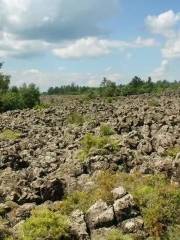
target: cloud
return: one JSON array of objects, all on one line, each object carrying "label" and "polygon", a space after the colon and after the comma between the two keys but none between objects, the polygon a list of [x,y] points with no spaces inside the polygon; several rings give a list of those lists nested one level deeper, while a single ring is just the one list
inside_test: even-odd
[{"label": "cloud", "polygon": [[114,16],[119,7],[119,0],[103,1],[105,0],[78,0],[78,4],[76,0],[5,0],[0,0],[0,22],[2,23],[0,26],[0,30],[14,34],[23,39],[29,39],[33,40],[35,39],[54,42],[62,40],[69,40],[76,39],[88,36],[92,36],[104,34],[107,30],[102,28],[102,22],[108,18]]},{"label": "cloud", "polygon": [[146,24],[149,30],[153,33],[160,34],[164,36],[169,37],[173,36],[175,33],[174,34],[174,29],[177,23],[180,22],[180,13],[175,13],[171,10],[168,11],[160,14],[161,15],[155,16],[150,16],[152,15],[147,16],[146,20]]},{"label": "cloud", "polygon": [[97,57],[109,54],[115,49],[118,50],[122,50],[120,51],[130,48],[138,48],[149,47],[153,47],[157,45],[156,41],[153,39],[144,39],[140,37],[138,37],[135,41],[129,42],[117,40],[101,39],[100,39],[96,37],[89,37],[87,38],[83,38],[78,40],[74,42],[68,43],[64,46],[57,48],[53,49],[53,53],[57,56],[64,59],[69,59],[87,57]]},{"label": "cloud", "polygon": [[16,36],[10,33],[6,32],[1,32],[0,30],[0,58],[4,58],[9,56],[18,57],[24,57],[28,56],[37,55],[49,49],[50,45],[50,44],[44,41],[36,40],[24,40],[20,39]]},{"label": "cloud", "polygon": [[180,58],[180,35],[167,41],[165,45],[162,49],[162,54],[164,58],[171,59]]},{"label": "cloud", "polygon": [[168,60],[162,60],[161,65],[156,69],[155,69],[151,75],[153,79],[154,80],[162,80],[166,78],[167,76],[169,64]]}]

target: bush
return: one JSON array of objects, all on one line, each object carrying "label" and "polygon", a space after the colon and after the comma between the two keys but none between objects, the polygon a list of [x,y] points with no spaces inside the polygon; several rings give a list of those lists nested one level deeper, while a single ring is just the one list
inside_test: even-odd
[{"label": "bush", "polygon": [[83,124],[85,120],[82,114],[80,114],[75,112],[70,114],[69,113],[68,119],[68,123],[77,125],[78,126],[83,125]]},{"label": "bush", "polygon": [[172,158],[176,158],[177,154],[180,153],[180,146],[178,147],[169,148],[166,152],[166,155],[169,156],[174,157]]},{"label": "bush", "polygon": [[37,105],[40,104],[40,94],[39,89],[34,86],[36,85],[30,84],[29,86],[25,85],[24,86],[18,89],[17,87],[16,91],[12,89],[10,89],[6,92],[0,95],[0,112],[4,112],[10,110],[22,109],[27,108],[32,108]]},{"label": "bush", "polygon": [[[97,150],[107,150],[113,152],[117,151],[119,147],[118,146],[118,140],[111,138],[108,136],[98,136],[91,134],[86,134],[82,140],[81,143],[81,149],[78,153],[78,155],[79,159],[83,161],[93,152]],[[106,149],[104,148],[108,146],[108,149]]]},{"label": "bush", "polygon": [[157,237],[161,237],[166,233],[168,226],[172,226],[180,222],[180,189],[176,186],[172,185],[163,175],[148,175],[144,176],[139,174],[134,174],[130,175],[126,174],[120,174],[119,179],[126,188],[127,190],[131,192],[140,208],[142,214],[145,222],[145,226],[151,235]]},{"label": "bush", "polygon": [[57,212],[53,212],[46,208],[40,208],[38,209],[37,209],[32,212],[32,216],[24,222],[20,229],[20,239],[23,240],[48,240],[71,239],[70,236],[70,224],[69,219],[65,216]]},{"label": "bush", "polygon": [[179,240],[180,238],[180,225],[175,225],[174,227],[170,228],[170,230],[168,232],[166,238],[165,236],[165,240]]},{"label": "bush", "polygon": [[114,131],[109,124],[101,124],[100,129],[100,135],[103,136],[109,136],[114,134]]},{"label": "bush", "polygon": [[38,88],[33,84],[28,85],[28,87],[25,83],[19,90],[21,98],[23,99],[23,103],[25,108],[32,108],[37,105],[40,104],[40,93]]},{"label": "bush", "polygon": [[41,110],[39,111],[46,109],[50,107],[50,105],[48,104],[41,103],[34,106],[35,111],[36,110]]},{"label": "bush", "polygon": [[5,130],[4,131],[0,133],[0,140],[15,140],[21,137],[21,133],[17,131],[13,131],[9,129]]}]

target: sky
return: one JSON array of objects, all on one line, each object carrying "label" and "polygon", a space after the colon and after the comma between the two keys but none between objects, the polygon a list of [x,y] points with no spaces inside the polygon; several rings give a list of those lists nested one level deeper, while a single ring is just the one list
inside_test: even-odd
[{"label": "sky", "polygon": [[155,81],[162,79],[168,79],[169,81],[180,80],[180,39],[180,0],[127,0],[0,0],[0,62],[4,62],[4,71],[11,75],[11,84],[20,86],[21,84],[34,82],[43,91],[52,86],[66,85],[73,82],[80,85],[98,86],[104,77],[116,82],[118,84],[124,84],[131,80],[135,74],[146,80],[149,75]]}]

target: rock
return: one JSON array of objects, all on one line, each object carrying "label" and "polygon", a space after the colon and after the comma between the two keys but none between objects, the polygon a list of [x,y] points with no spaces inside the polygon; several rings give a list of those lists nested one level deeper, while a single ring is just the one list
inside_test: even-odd
[{"label": "rock", "polygon": [[124,197],[127,193],[127,192],[123,187],[120,187],[113,189],[112,192],[114,200],[120,199],[120,198]]},{"label": "rock", "polygon": [[108,206],[106,203],[101,200],[100,200],[97,202],[92,206],[91,206],[87,212],[86,216],[86,220],[88,225],[88,227],[90,230],[95,229],[102,227],[107,227],[113,225],[114,219],[114,214],[112,206]]},{"label": "rock", "polygon": [[71,231],[73,236],[75,236],[75,239],[82,240],[90,240],[90,239],[87,228],[84,215],[82,211],[78,210],[77,210],[73,212],[72,211],[71,218],[71,223],[72,221],[71,227]]},{"label": "rock", "polygon": [[143,229],[144,222],[142,218],[143,217],[138,217],[130,219],[129,219],[122,222],[121,226],[122,228],[125,233],[137,233],[138,231]]},{"label": "rock", "polygon": [[118,223],[133,216],[138,214],[137,208],[134,201],[132,195],[130,194],[128,194],[123,197],[115,201],[113,205],[115,216]]}]

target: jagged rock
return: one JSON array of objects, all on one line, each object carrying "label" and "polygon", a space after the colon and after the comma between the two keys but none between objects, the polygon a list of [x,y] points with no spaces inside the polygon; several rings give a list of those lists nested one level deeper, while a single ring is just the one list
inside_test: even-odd
[{"label": "jagged rock", "polygon": [[75,210],[77,211],[72,212],[71,217],[71,222],[72,222],[71,226],[71,230],[72,234],[76,239],[81,240],[90,240],[90,239],[87,228],[85,220],[85,217],[82,211],[78,210]]},{"label": "jagged rock", "polygon": [[137,216],[138,212],[138,211],[132,196],[131,194],[128,194],[123,197],[122,197],[114,202],[113,206],[116,219],[117,222],[120,222],[131,217],[136,216]]},{"label": "jagged rock", "polygon": [[31,212],[36,206],[36,204],[34,203],[27,203],[17,208],[15,208],[10,212],[7,214],[9,221],[13,226],[17,224],[19,222],[26,219],[26,218],[30,217]]},{"label": "jagged rock", "polygon": [[120,198],[124,197],[127,193],[127,192],[123,187],[120,187],[113,189],[112,192],[114,200],[120,199]]},{"label": "jagged rock", "polygon": [[106,203],[101,200],[100,200],[94,204],[94,205],[89,208],[86,215],[86,219],[88,226],[89,229],[96,229],[98,228],[112,226],[114,221],[114,214],[112,206],[108,206]]},{"label": "jagged rock", "polygon": [[143,217],[137,217],[135,218],[129,219],[122,222],[121,226],[124,232],[127,233],[136,233],[140,230],[142,230],[144,223],[143,219],[141,218]]}]

